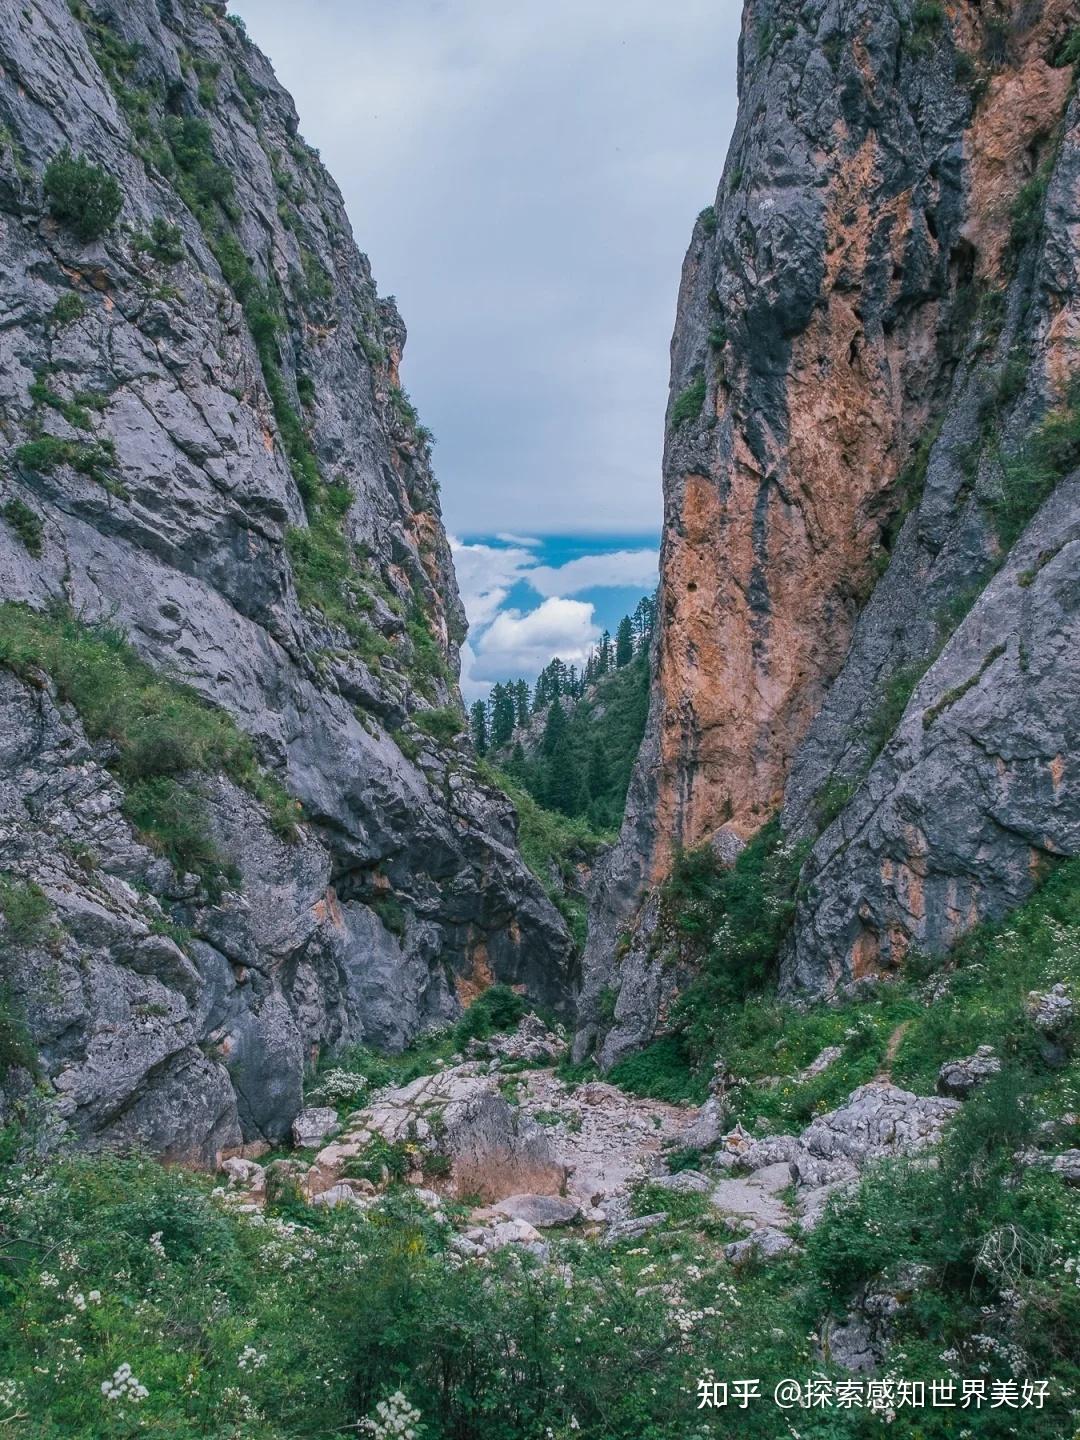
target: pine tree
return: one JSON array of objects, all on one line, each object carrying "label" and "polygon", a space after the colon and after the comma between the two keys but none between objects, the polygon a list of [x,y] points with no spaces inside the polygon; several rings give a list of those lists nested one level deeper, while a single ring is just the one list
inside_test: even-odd
[{"label": "pine tree", "polygon": [[515,717],[514,698],[509,684],[496,684],[491,691],[492,713],[490,736],[490,745],[493,750],[500,750],[509,743],[513,736]]},{"label": "pine tree", "polygon": [[644,596],[638,603],[633,614],[632,621],[639,651],[647,647],[652,633],[655,617],[655,596]]},{"label": "pine tree", "polygon": [[598,653],[598,674],[602,676],[607,674],[612,666],[612,650],[610,633],[605,629],[601,638]]},{"label": "pine tree", "polygon": [[478,699],[471,708],[470,715],[470,725],[473,743],[476,753],[480,756],[486,755],[488,747],[487,709],[484,701]]},{"label": "pine tree", "polygon": [[616,668],[622,668],[632,661],[634,653],[632,622],[630,616],[624,616],[617,627],[615,647],[615,662]]},{"label": "pine tree", "polygon": [[528,723],[530,703],[530,688],[527,681],[520,679],[514,684],[515,728],[524,728]]},{"label": "pine tree", "polygon": [[597,735],[593,742],[590,752],[587,773],[587,787],[590,798],[596,800],[605,797],[610,786],[610,769],[605,745],[601,736]]},{"label": "pine tree", "polygon": [[547,714],[541,748],[544,755],[549,759],[558,756],[565,745],[567,726],[567,717],[560,700],[556,697],[553,701]]},{"label": "pine tree", "polygon": [[549,700],[549,684],[546,666],[538,675],[533,697],[532,710],[534,714],[542,710],[547,704]]}]

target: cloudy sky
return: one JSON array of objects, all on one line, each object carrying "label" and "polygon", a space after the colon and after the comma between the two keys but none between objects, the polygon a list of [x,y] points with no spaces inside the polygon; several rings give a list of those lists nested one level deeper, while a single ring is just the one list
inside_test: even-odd
[{"label": "cloudy sky", "polygon": [[553,654],[582,650],[654,581],[661,514],[660,459],[670,340],[681,263],[696,212],[713,199],[734,117],[739,4],[732,0],[315,0],[231,0],[297,100],[303,134],[320,152],[342,189],[359,244],[369,254],[381,292],[396,295],[410,332],[402,379],[437,439],[435,461],[472,631],[465,688],[474,695],[500,675],[533,672]]}]

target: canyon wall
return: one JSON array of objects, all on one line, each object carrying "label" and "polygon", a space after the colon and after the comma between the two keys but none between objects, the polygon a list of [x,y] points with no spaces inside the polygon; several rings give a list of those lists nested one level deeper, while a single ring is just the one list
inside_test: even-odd
[{"label": "canyon wall", "polygon": [[[457,652],[465,630],[424,432],[397,377],[405,331],[392,300],[380,299],[333,182],[299,134],[296,111],[263,57],[221,5],[188,0],[29,0],[0,10],[0,657],[0,875],[9,901],[0,930],[5,1002],[28,1035],[61,1122],[81,1142],[141,1144],[170,1158],[206,1162],[223,1149],[282,1137],[300,1103],[302,1070],[326,1048],[357,1040],[398,1048],[495,979],[518,985],[555,1011],[566,1011],[574,981],[574,950],[561,917],[518,854],[514,810],[479,774],[458,725]],[[129,753],[89,704],[76,646],[88,634],[114,637],[117,685],[140,673],[134,654],[181,697],[227,715],[261,767],[241,785],[231,773],[184,774],[190,737],[174,736],[178,759],[142,756],[160,790],[132,792]],[[139,813],[153,793],[187,796],[225,868],[217,885],[172,863]],[[59,671],[17,659],[28,610],[54,639]],[[108,213],[109,192],[85,165],[117,182],[119,214],[96,225],[88,197]],[[295,823],[275,823],[260,795],[268,789],[293,803]],[[50,918],[34,928],[24,918],[40,901]]]},{"label": "canyon wall", "polygon": [[912,948],[939,953],[979,919],[1004,915],[1055,857],[1075,853],[1080,841],[1077,630],[1077,407],[1080,205],[1080,110],[1076,98],[1078,6],[1064,1],[996,6],[824,2],[805,6],[757,3],[745,9],[739,66],[739,115],[715,205],[699,216],[685,263],[674,336],[664,467],[665,517],[651,711],[622,834],[595,885],[576,1053],[596,1047],[603,1064],[645,1041],[662,1020],[679,979],[657,956],[655,891],[678,850],[710,841],[725,862],[777,812],[789,843],[814,842],[801,878],[798,915],[780,973],[782,988],[824,995],[848,980],[893,969]]}]

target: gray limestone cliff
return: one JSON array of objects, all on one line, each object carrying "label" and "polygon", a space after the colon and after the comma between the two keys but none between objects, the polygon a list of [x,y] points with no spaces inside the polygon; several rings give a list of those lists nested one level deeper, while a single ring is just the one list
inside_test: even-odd
[{"label": "gray limestone cliff", "polygon": [[[218,884],[173,863],[138,816],[114,734],[71,701],[79,685],[31,663],[0,664],[0,878],[8,894],[48,905],[48,923],[20,926],[13,901],[0,928],[5,1003],[21,1017],[68,1130],[85,1143],[132,1143],[175,1159],[209,1162],[221,1149],[284,1136],[300,1102],[302,1070],[326,1048],[357,1040],[393,1047],[460,1012],[460,1002],[496,978],[565,1013],[574,982],[574,953],[564,922],[518,854],[514,810],[478,773],[460,726],[456,655],[465,630],[424,432],[397,378],[405,331],[392,300],[380,299],[333,182],[299,134],[296,112],[264,58],[219,5],[187,0],[29,0],[0,12],[0,655],[29,610],[73,634],[102,624],[169,686],[230,720],[249,741],[265,780],[245,786],[229,773],[188,774],[159,756],[146,764],[189,800],[224,866]],[[295,801],[297,824],[274,824],[259,786]]]},{"label": "gray limestone cliff", "polygon": [[716,203],[699,217],[684,267],[674,338],[664,471],[665,519],[651,711],[621,838],[595,880],[576,1055],[595,1047],[604,1065],[650,1038],[680,981],[656,940],[656,893],[680,848],[710,843],[727,860],[775,814],[790,842],[810,842],[793,930],[779,965],[781,988],[822,996],[860,976],[894,971],[912,950],[941,954],[974,923],[1006,914],[1055,860],[1080,849],[1080,676],[1077,614],[1080,434],[1080,111],[1076,83],[1080,10],[1068,0],[1002,5],[756,0],[744,10],[738,120]]}]

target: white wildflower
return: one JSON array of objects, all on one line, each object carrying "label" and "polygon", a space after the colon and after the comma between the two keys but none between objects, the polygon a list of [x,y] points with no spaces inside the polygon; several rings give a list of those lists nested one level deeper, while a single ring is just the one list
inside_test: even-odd
[{"label": "white wildflower", "polygon": [[104,1397],[111,1401],[118,1400],[126,1400],[137,1403],[146,1398],[149,1392],[133,1374],[130,1364],[124,1363],[115,1370],[111,1378],[101,1382],[100,1389]]}]

